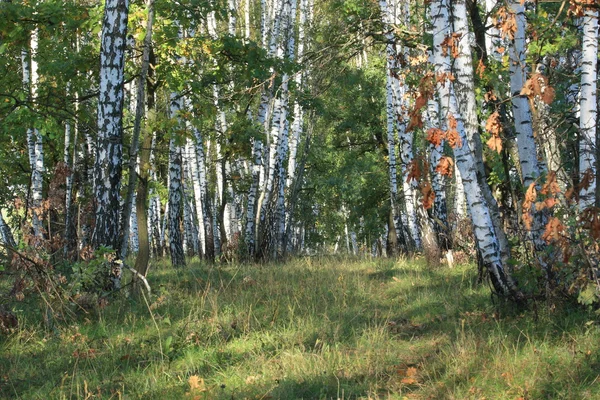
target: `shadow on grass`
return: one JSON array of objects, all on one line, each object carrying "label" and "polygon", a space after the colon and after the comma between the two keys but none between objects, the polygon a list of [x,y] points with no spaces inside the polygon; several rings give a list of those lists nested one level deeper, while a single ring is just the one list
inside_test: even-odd
[{"label": "shadow on grass", "polygon": [[[196,266],[180,269],[162,268],[152,271],[149,278],[154,294],[148,305],[140,299],[117,299],[93,321],[86,315],[71,323],[80,328],[62,327],[65,337],[58,338],[40,334],[29,340],[44,341],[38,347],[16,352],[19,344],[0,338],[1,351],[12,345],[12,352],[0,351],[0,368],[8,378],[0,377],[0,398],[21,397],[30,398],[57,397],[77,398],[81,393],[72,388],[86,382],[92,387],[99,387],[104,394],[115,393],[124,387],[139,384],[132,376],[159,366],[167,371],[158,375],[178,391],[157,387],[148,394],[157,398],[181,398],[186,376],[196,374],[215,381],[228,374],[237,374],[252,357],[261,356],[268,360],[278,359],[282,350],[296,349],[303,354],[319,355],[325,345],[340,345],[341,350],[356,349],[365,334],[379,334],[392,347],[398,347],[398,360],[382,358],[383,368],[393,372],[400,363],[427,363],[432,372],[421,378],[422,384],[434,387],[441,382],[447,387],[469,386],[471,378],[481,372],[482,360],[475,357],[456,371],[438,360],[443,345],[450,354],[452,344],[464,339],[465,332],[472,333],[483,346],[498,340],[511,345],[517,353],[533,342],[557,341],[584,325],[590,315],[577,309],[567,309],[552,316],[551,323],[537,324],[531,313],[517,313],[492,306],[488,289],[475,286],[476,271],[465,273],[442,268],[432,269],[388,262],[344,266],[340,259],[327,260],[308,260],[292,265],[242,266]],[[397,391],[399,387],[389,383],[376,372],[312,375],[300,378],[285,375],[283,370],[282,377],[263,385],[231,385],[216,394],[217,398],[244,398],[264,394],[280,399],[302,399],[357,398],[373,395],[372,390]],[[573,370],[556,379],[549,376],[527,390],[542,397],[573,384],[583,387],[596,385],[600,356],[580,354]],[[229,347],[235,340],[243,341],[252,335],[267,336],[274,332],[274,340],[261,342],[251,349],[233,351]],[[191,299],[207,296],[206,309],[199,309]],[[88,338],[82,345],[72,338],[78,331]],[[565,397],[577,398],[585,393],[572,390]],[[284,330],[294,337],[283,341]],[[436,392],[442,399],[445,392],[440,389]],[[334,266],[318,264],[333,262]]]}]

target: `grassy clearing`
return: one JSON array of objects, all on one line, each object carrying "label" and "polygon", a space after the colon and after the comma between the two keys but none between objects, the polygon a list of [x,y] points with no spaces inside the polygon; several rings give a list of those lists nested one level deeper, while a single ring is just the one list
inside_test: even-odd
[{"label": "grassy clearing", "polygon": [[476,286],[473,266],[431,269],[421,261],[353,260],[334,258],[304,258],[280,265],[252,266],[207,266],[196,262],[186,269],[174,270],[165,265],[153,265],[150,281],[154,291],[152,299],[116,298],[104,310],[72,316],[60,325],[58,333],[45,330],[40,323],[41,312],[35,309],[18,311],[21,324],[18,331],[0,339],[0,398],[47,399],[101,398],[154,399],[412,399],[560,399],[600,399],[600,331],[593,314],[566,307],[555,311],[515,313],[492,305],[488,288]]}]

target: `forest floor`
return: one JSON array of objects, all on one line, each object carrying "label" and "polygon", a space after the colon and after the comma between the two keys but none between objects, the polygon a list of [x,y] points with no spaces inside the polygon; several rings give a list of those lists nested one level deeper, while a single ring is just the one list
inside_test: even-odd
[{"label": "forest floor", "polygon": [[187,268],[174,270],[165,262],[153,264],[149,279],[153,292],[151,298],[126,296],[124,290],[101,309],[76,312],[57,322],[55,329],[44,328],[41,308],[24,299],[22,310],[15,310],[21,323],[17,331],[0,337],[0,398],[43,399],[490,399],[600,399],[600,329],[596,314],[566,304],[552,309],[544,303],[524,311],[511,311],[507,305],[495,305],[487,285],[477,285],[475,268],[471,265],[429,268],[420,260],[354,260],[328,257],[297,259],[284,264],[207,266],[191,259]]}]

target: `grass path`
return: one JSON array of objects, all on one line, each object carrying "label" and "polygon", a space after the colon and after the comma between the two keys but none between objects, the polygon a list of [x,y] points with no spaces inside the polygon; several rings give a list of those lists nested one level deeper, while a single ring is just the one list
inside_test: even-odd
[{"label": "grass path", "polygon": [[43,330],[41,310],[23,303],[20,331],[0,338],[0,398],[47,399],[460,399],[600,399],[600,330],[593,314],[567,308],[552,311],[515,313],[492,305],[488,288],[476,285],[473,266],[430,269],[420,261],[354,260],[335,258],[305,258],[281,265],[208,267],[197,262],[185,269],[175,270],[163,265],[154,265],[149,281],[154,291],[152,299],[116,298],[104,309],[69,317],[59,325],[59,334]]}]

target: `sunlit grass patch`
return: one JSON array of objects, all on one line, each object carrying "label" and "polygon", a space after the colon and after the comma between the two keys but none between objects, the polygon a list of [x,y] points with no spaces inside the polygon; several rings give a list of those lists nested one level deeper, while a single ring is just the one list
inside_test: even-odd
[{"label": "sunlit grass patch", "polygon": [[118,295],[105,308],[90,312],[78,312],[58,324],[57,332],[46,328],[34,306],[19,312],[20,329],[0,339],[0,398],[68,399],[72,398],[215,399],[271,398],[276,399],[389,399],[422,398],[449,399],[478,398],[510,399],[525,398],[597,398],[600,394],[598,376],[600,369],[600,334],[594,314],[574,308],[547,310],[542,303],[529,311],[515,311],[502,304],[494,305],[487,286],[477,284],[473,266],[429,268],[422,260],[357,260],[333,257],[315,257],[292,260],[284,264],[250,265],[207,265],[197,260],[176,271],[165,262],[154,264],[149,278],[154,292],[150,298]]}]

